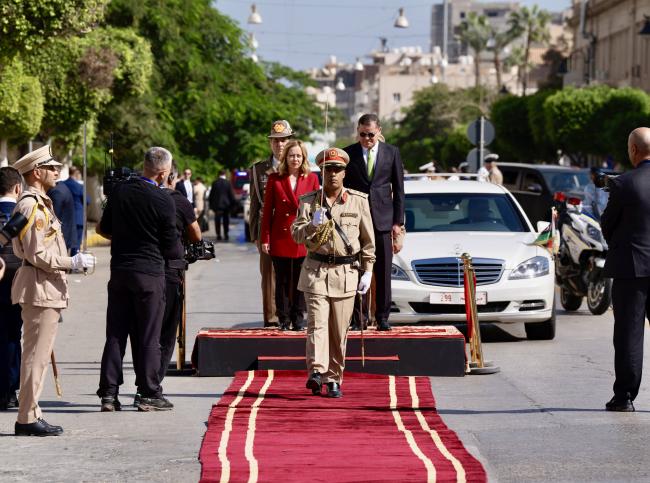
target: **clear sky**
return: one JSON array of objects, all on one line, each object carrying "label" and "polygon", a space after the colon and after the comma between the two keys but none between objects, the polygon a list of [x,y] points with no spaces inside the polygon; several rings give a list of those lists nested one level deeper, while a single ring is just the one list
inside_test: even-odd
[{"label": "clear sky", "polygon": [[[253,0],[217,0],[212,3],[220,11],[237,21],[245,31],[253,32],[259,43],[258,55],[261,59],[278,62],[300,70],[312,67],[321,67],[332,54],[340,61],[351,63],[376,49],[380,46],[379,37],[387,37],[389,48],[420,45],[425,51],[429,48],[431,13],[431,6],[442,1],[402,0],[259,0],[255,1],[264,23],[256,25],[246,24]],[[561,11],[570,6],[570,0],[544,0],[540,1],[520,0],[521,5],[537,4],[542,8],[552,11]],[[399,7],[404,7],[406,16],[410,23],[409,29],[398,29],[393,27]]]}]

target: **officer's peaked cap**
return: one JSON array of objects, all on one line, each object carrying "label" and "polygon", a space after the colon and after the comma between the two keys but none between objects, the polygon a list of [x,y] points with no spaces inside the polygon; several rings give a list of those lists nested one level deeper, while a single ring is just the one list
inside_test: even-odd
[{"label": "officer's peaked cap", "polygon": [[268,138],[284,138],[293,136],[294,134],[288,121],[284,120],[277,120],[272,124],[271,131]]},{"label": "officer's peaked cap", "polygon": [[346,167],[350,161],[348,154],[344,150],[337,148],[333,147],[329,147],[320,152],[316,157],[316,163],[319,167],[328,166],[341,166]]},{"label": "officer's peaked cap", "polygon": [[13,167],[22,175],[29,172],[38,167],[43,166],[62,166],[62,164],[54,159],[49,145],[45,145],[27,154],[14,163]]}]

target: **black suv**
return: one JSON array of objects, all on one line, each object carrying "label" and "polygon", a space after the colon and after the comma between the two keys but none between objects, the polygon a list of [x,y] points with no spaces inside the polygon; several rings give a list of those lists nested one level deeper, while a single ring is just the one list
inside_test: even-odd
[{"label": "black suv", "polygon": [[535,227],[536,221],[550,221],[550,215],[554,193],[559,192],[581,194],[586,186],[590,183],[589,169],[564,167],[555,165],[541,165],[518,163],[497,163],[503,175],[503,185],[514,195]]}]

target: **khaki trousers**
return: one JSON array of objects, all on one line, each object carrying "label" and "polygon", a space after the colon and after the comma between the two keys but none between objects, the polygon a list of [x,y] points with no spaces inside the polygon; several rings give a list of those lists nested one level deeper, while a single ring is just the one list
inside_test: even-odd
[{"label": "khaki trousers", "polygon": [[61,309],[41,307],[25,304],[21,304],[23,325],[23,347],[20,376],[19,408],[17,420],[19,424],[26,424],[33,423],[42,416],[38,401],[43,389],[44,382],[51,356],[58,327]]},{"label": "khaki trousers", "polygon": [[305,293],[308,323],[306,345],[307,366],[309,373],[318,372],[324,375],[323,382],[334,382],[341,383],[345,364],[347,333],[354,306],[355,296],[337,298],[309,293]]},{"label": "khaki trousers", "polygon": [[[263,315],[264,325],[278,325],[278,319],[276,314],[275,297],[275,275],[271,256],[260,251],[259,249],[260,261],[261,284],[263,308]],[[259,241],[258,243],[258,250],[259,248]]]}]

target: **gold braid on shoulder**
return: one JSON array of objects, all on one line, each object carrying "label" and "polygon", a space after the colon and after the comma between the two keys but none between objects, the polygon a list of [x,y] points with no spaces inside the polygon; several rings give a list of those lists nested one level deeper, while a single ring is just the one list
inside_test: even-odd
[{"label": "gold braid on shoulder", "polygon": [[[314,249],[316,250],[328,242],[332,238],[334,230],[334,223],[333,219],[329,219],[324,223],[318,226],[316,233],[312,239],[315,245]],[[318,210],[321,206],[317,196],[314,205],[315,210]]]}]

